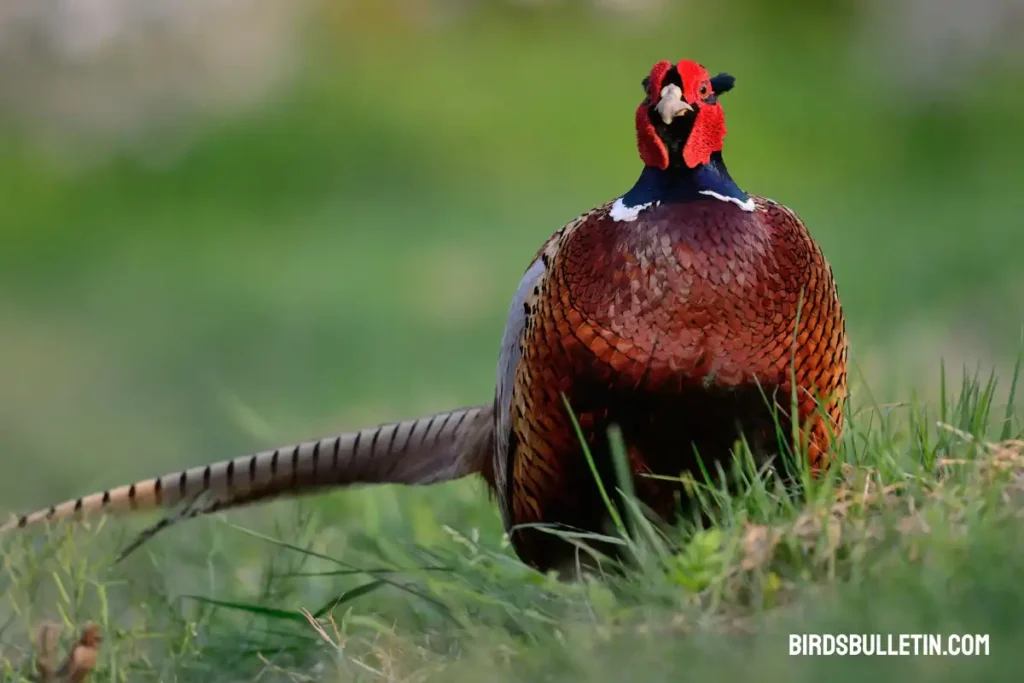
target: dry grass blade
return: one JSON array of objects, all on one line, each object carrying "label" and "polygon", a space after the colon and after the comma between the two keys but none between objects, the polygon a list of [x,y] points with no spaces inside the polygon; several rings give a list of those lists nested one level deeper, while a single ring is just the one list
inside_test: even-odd
[{"label": "dry grass blade", "polygon": [[[320,623],[318,619],[311,614],[306,608],[300,608],[301,613],[312,627],[323,640],[334,648],[340,650],[340,640],[336,642],[336,641],[332,639]],[[336,633],[337,635],[337,629],[335,628]]]}]

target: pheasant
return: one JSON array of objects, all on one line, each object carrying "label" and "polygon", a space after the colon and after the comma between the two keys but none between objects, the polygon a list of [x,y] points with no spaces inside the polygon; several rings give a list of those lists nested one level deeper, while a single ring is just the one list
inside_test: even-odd
[{"label": "pheasant", "polygon": [[742,191],[728,171],[722,155],[726,126],[720,98],[736,81],[724,72],[712,78],[698,62],[657,62],[642,83],[645,98],[635,111],[636,142],[643,167],[632,189],[563,225],[538,251],[513,294],[499,350],[494,399],[486,404],[314,440],[177,472],[93,494],[12,519],[0,532],[91,512],[179,506],[179,510],[145,531],[125,552],[176,521],[286,495],[302,494],[344,485],[382,483],[427,484],[480,474],[487,483],[518,557],[539,570],[562,569],[571,558],[574,548],[536,525],[551,524],[593,531],[601,530],[608,515],[582,450],[581,436],[604,477],[610,469],[607,427],[619,425],[640,501],[667,520],[678,514],[680,487],[667,478],[732,458],[739,437],[764,458],[780,450],[778,433],[789,434],[795,417],[800,450],[816,473],[828,464],[832,441],[841,435],[847,388],[847,342],[844,319],[830,265],[796,213],[775,201]]}]

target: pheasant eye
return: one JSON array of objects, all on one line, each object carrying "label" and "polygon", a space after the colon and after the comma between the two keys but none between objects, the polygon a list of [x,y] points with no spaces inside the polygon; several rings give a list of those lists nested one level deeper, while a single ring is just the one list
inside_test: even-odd
[{"label": "pheasant eye", "polygon": [[701,84],[699,91],[699,97],[702,99],[706,98],[709,94],[709,86],[707,82]]}]

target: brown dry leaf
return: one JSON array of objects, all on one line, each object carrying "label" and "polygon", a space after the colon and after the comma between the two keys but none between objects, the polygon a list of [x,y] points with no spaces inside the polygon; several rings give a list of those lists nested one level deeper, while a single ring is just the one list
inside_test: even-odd
[{"label": "brown dry leaf", "polygon": [[955,465],[967,465],[970,461],[963,458],[941,458],[938,463],[940,467],[946,468]]},{"label": "brown dry leaf", "polygon": [[54,673],[52,663],[52,656],[59,627],[53,624],[45,624],[40,627],[37,639],[39,652],[36,662],[39,683],[82,683],[96,666],[102,637],[98,625],[90,623],[83,630],[79,639],[72,647],[67,656],[58,669]]},{"label": "brown dry leaf", "polygon": [[818,511],[805,511],[798,516],[793,525],[792,531],[795,537],[803,544],[805,548],[817,541],[821,528],[821,522],[819,518]]},{"label": "brown dry leaf", "polygon": [[883,501],[904,487],[904,483],[894,483],[882,486],[876,471],[870,468],[863,468],[855,470],[862,475],[855,478],[851,476],[837,488],[834,497],[833,509],[844,513],[850,508],[856,506],[867,507]]},{"label": "brown dry leaf", "polygon": [[48,681],[52,679],[54,653],[57,646],[60,629],[60,625],[54,622],[44,622],[38,628],[35,646],[36,650],[35,666],[38,678],[42,681]]},{"label": "brown dry leaf", "polygon": [[877,517],[869,518],[863,530],[863,538],[877,541],[881,541],[885,536],[885,527],[883,521]]},{"label": "brown dry leaf", "polygon": [[749,635],[755,632],[754,628],[749,617],[743,616],[725,617],[718,625],[717,631],[724,635],[736,636],[741,635]]},{"label": "brown dry leaf", "polygon": [[844,479],[848,481],[860,470],[854,465],[845,462],[841,464],[841,473]]},{"label": "brown dry leaf", "polygon": [[[813,511],[804,512],[798,517],[793,526],[793,534],[801,543],[804,550],[809,550],[817,546],[824,532],[828,552],[832,553],[838,548],[842,538],[842,521],[825,509],[818,509]],[[827,521],[823,520],[827,515]]]},{"label": "brown dry leaf", "polygon": [[782,535],[779,530],[763,525],[747,523],[743,536],[742,547],[743,555],[740,566],[742,571],[749,571],[767,566],[773,556],[774,550]]},{"label": "brown dry leaf", "polygon": [[1024,453],[1024,441],[1008,441],[989,445],[993,453],[992,458],[992,462],[994,466],[1002,470],[1011,469],[1020,469],[1022,465],[1022,453]]},{"label": "brown dry leaf", "polygon": [[901,535],[929,534],[931,529],[920,513],[913,512],[901,518],[897,524],[897,529]]},{"label": "brown dry leaf", "polygon": [[846,519],[851,508],[853,507],[854,503],[847,501],[839,502],[833,504],[830,511],[832,518],[840,521]]},{"label": "brown dry leaf", "polygon": [[688,634],[693,631],[693,625],[690,619],[685,614],[679,613],[672,617],[670,624],[670,630],[679,633]]},{"label": "brown dry leaf", "polygon": [[1024,455],[1024,440],[1006,440],[1008,441],[999,442],[993,445],[998,449],[1014,452],[1018,456]]}]

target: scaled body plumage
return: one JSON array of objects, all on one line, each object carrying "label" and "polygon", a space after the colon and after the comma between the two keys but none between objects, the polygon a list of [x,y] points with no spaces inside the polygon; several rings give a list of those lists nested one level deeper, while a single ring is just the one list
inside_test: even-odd
[{"label": "scaled body plumage", "polygon": [[[701,65],[685,60],[675,65],[659,61],[644,80],[645,98],[635,114],[636,141],[645,167],[632,190],[576,218],[548,239],[529,266],[514,294],[500,346],[494,403],[423,420],[407,422],[279,450],[289,457],[267,453],[151,480],[14,519],[6,529],[98,509],[151,506],[193,501],[182,518],[278,496],[351,483],[429,483],[479,473],[488,481],[508,530],[523,524],[554,523],[599,532],[606,514],[562,398],[568,401],[598,462],[608,469],[606,427],[620,425],[634,472],[673,476],[696,468],[695,450],[705,462],[726,460],[741,433],[758,455],[778,451],[775,411],[787,422],[794,395],[802,443],[815,469],[826,465],[832,437],[841,434],[846,387],[847,344],[843,316],[830,266],[795,213],[772,200],[744,193],[732,179],[721,156],[726,124],[718,97],[734,85],[725,73],[711,79]],[[512,530],[512,543],[521,559],[541,569],[562,568],[571,557],[571,547],[537,530]],[[669,519],[675,514],[678,487],[652,478],[636,477],[637,494],[652,510]]]},{"label": "scaled body plumage", "polygon": [[[507,526],[547,522],[591,530],[605,515],[561,395],[570,403],[593,451],[604,455],[607,426],[620,425],[635,471],[674,476],[687,469],[697,475],[693,446],[706,462],[726,459],[741,429],[755,452],[768,453],[777,447],[776,422],[766,397],[777,399],[787,414],[795,377],[801,423],[814,416],[818,397],[833,397],[823,405],[830,422],[811,423],[809,449],[813,465],[821,464],[831,434],[841,429],[846,347],[841,311],[829,267],[802,224],[788,209],[756,196],[753,211],[744,211],[732,203],[715,199],[651,206],[630,222],[613,220],[610,203],[570,224],[552,240],[526,277],[532,284],[521,326],[521,360],[515,364],[507,406],[497,403],[498,434],[494,483]],[[539,566],[554,567],[562,560],[559,544],[547,533],[512,534],[518,552]],[[675,486],[638,477],[640,498],[664,517],[672,518]]]}]

